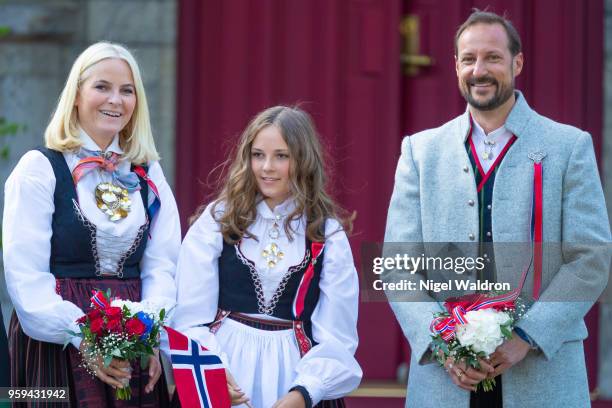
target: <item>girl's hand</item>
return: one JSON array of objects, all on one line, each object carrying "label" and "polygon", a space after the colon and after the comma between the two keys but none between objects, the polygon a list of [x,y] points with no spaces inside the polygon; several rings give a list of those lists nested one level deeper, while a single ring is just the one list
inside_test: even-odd
[{"label": "girl's hand", "polygon": [[237,384],[230,372],[226,369],[225,369],[227,381],[228,391],[230,398],[232,406],[236,405],[245,404],[250,408],[249,399]]},{"label": "girl's hand", "polygon": [[159,359],[159,349],[154,349],[154,355],[149,357],[149,363],[148,367],[149,381],[145,387],[145,393],[149,393],[153,391],[156,383],[159,379],[162,373],[162,368],[161,363]]},{"label": "girl's hand", "polygon": [[301,393],[297,391],[291,391],[277,401],[273,406],[273,408],[305,408],[306,404],[303,397]]}]

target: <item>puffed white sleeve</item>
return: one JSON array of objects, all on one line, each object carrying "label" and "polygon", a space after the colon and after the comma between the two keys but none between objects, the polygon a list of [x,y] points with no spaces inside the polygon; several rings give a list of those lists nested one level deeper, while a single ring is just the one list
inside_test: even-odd
[{"label": "puffed white sleeve", "polygon": [[158,189],[161,204],[159,210],[152,221],[150,228],[148,240],[140,265],[141,269],[142,299],[153,301],[169,311],[175,306],[176,297],[175,276],[176,267],[181,240],[181,233],[179,216],[175,199],[158,162],[153,162],[149,168],[148,175]]},{"label": "puffed white sleeve", "polygon": [[[7,288],[22,328],[27,335],[39,341],[61,344],[71,337],[66,330],[79,331],[75,320],[84,314],[80,308],[71,302],[65,300],[56,293],[56,279],[50,272],[50,262],[52,227],[52,218],[54,211],[54,193],[56,182],[52,166],[46,157],[40,151],[29,151],[21,159],[5,183],[5,193],[2,235],[3,241],[3,258]],[[81,338],[72,338],[72,344],[78,348]]]},{"label": "puffed white sleeve", "polygon": [[[357,327],[359,287],[357,275],[348,239],[342,230],[328,236],[325,242],[323,265],[319,284],[320,296],[312,316],[312,332],[314,341],[318,344],[305,354],[296,367],[296,378],[293,385],[305,386],[315,405],[322,400],[341,398],[359,386],[362,375],[362,371],[354,356],[358,341]],[[330,219],[326,223],[326,230],[328,234],[341,228],[338,222]]]},{"label": "puffed white sleeve", "polygon": [[176,278],[177,292],[177,306],[171,322],[172,327],[219,355],[227,367],[227,359],[215,337],[204,324],[211,323],[215,318],[218,306],[219,288],[219,275],[218,260],[223,248],[223,238],[218,225],[211,214],[212,204],[209,204],[205,210],[190,228],[182,244],[179,256]]}]

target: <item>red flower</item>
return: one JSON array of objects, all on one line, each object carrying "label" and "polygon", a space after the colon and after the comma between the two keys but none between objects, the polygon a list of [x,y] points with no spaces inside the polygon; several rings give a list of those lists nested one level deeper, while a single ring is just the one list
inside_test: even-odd
[{"label": "red flower", "polygon": [[120,318],[116,318],[114,319],[109,319],[107,325],[108,330],[111,332],[116,333],[121,333],[122,331],[122,327],[121,320]]},{"label": "red flower", "polygon": [[105,309],[105,313],[108,318],[111,319],[120,319],[122,316],[122,309],[118,307],[109,307]]},{"label": "red flower", "polygon": [[102,316],[102,314],[100,310],[98,309],[92,309],[91,311],[87,313],[87,317],[88,317],[90,321],[92,321],[100,319]]},{"label": "red flower", "polygon": [[104,327],[104,323],[103,319],[99,318],[98,319],[92,320],[90,324],[90,328],[92,332],[99,336],[101,336],[103,332]]},{"label": "red flower", "polygon": [[132,318],[128,319],[125,325],[127,331],[129,335],[135,335],[139,336],[143,334],[146,328],[145,326],[139,319],[135,318]]},{"label": "red flower", "polygon": [[77,324],[81,324],[85,323],[87,319],[87,315],[84,315],[82,316],[76,320],[76,322]]}]

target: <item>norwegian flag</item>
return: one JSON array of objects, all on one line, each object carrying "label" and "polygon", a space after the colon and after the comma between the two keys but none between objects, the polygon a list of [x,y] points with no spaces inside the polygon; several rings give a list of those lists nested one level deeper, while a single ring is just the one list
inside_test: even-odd
[{"label": "norwegian flag", "polygon": [[92,295],[94,295],[90,298],[92,305],[98,309],[105,309],[111,306],[110,305],[110,304],[106,294],[103,291],[99,290],[92,290]]},{"label": "norwegian flag", "polygon": [[173,372],[178,394],[182,407],[227,408],[231,406],[227,385],[225,370],[219,357],[183,334],[169,327],[164,326],[168,334]]}]

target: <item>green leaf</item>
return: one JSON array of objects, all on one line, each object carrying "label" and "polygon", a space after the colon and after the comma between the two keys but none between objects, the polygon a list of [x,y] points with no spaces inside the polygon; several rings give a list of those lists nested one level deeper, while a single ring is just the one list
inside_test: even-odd
[{"label": "green leaf", "polygon": [[144,370],[148,367],[148,363],[149,359],[148,356],[144,356],[143,354],[140,359],[140,366],[142,370]]},{"label": "green leaf", "polygon": [[163,322],[165,317],[165,309],[163,308],[160,310],[159,317],[160,322]]},{"label": "green leaf", "polygon": [[10,34],[11,32],[11,28],[6,26],[0,26],[0,37],[6,36]]},{"label": "green leaf", "polygon": [[107,367],[109,366],[112,361],[113,357],[112,355],[108,355],[104,357],[104,366]]},{"label": "green leaf", "polygon": [[512,331],[506,326],[501,326],[501,331],[504,337],[509,339],[510,338],[512,337]]},{"label": "green leaf", "polygon": [[123,355],[120,349],[119,348],[115,348],[112,352],[112,356],[120,358],[122,358]]},{"label": "green leaf", "polygon": [[9,157],[10,151],[9,146],[5,146],[0,149],[0,157],[3,159],[8,159]]}]

